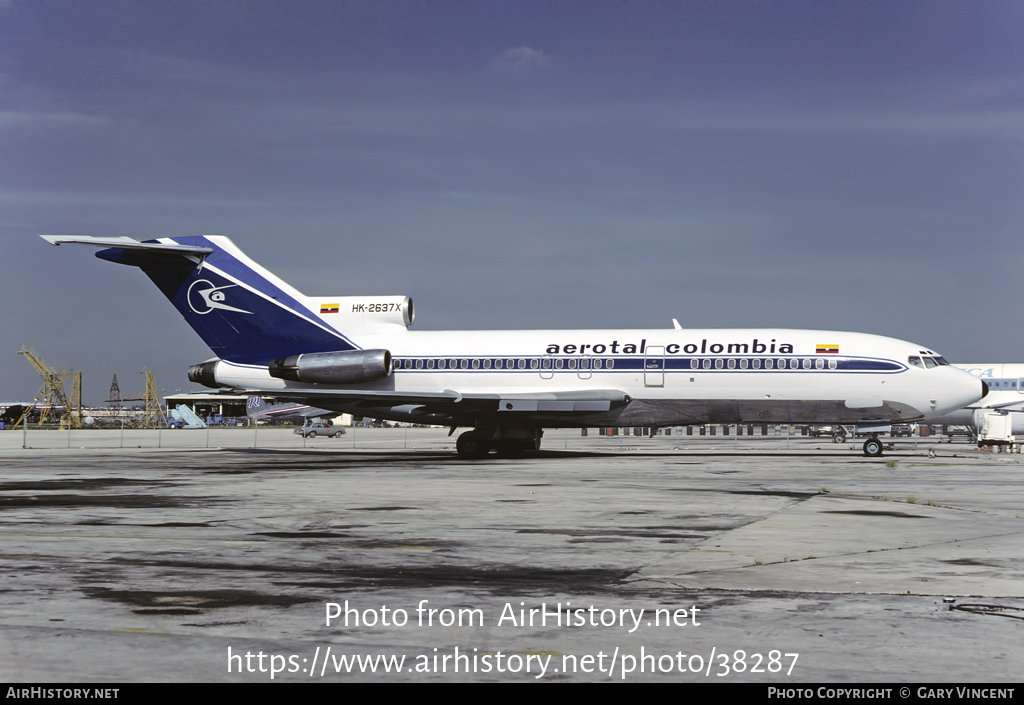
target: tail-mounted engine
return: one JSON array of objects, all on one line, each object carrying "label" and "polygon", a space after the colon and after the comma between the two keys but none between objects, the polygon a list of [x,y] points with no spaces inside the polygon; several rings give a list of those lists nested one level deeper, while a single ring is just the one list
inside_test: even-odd
[{"label": "tail-mounted engine", "polygon": [[198,383],[210,388],[217,388],[221,386],[216,380],[215,371],[219,360],[212,360],[202,363],[190,366],[188,372],[188,378],[190,382]]},{"label": "tail-mounted engine", "polygon": [[375,381],[389,376],[392,371],[392,359],[389,350],[360,350],[298,354],[275,360],[269,364],[269,374],[273,377],[297,382],[336,385],[354,384]]}]

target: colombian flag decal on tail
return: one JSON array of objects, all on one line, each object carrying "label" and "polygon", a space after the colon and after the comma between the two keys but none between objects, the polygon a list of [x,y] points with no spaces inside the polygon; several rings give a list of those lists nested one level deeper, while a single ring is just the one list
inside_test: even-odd
[{"label": "colombian flag decal on tail", "polygon": [[828,353],[839,354],[839,346],[835,344],[818,344],[816,348],[816,353],[820,354],[824,353]]},{"label": "colombian flag decal on tail", "polygon": [[328,304],[321,304],[320,310],[320,314],[337,313],[339,312],[339,303],[330,303]]}]

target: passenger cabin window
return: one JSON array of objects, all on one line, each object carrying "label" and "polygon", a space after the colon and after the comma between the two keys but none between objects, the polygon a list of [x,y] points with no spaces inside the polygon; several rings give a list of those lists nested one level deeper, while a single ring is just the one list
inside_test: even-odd
[{"label": "passenger cabin window", "polygon": [[702,365],[703,369],[710,369],[711,365],[711,360],[709,359],[704,359]]},{"label": "passenger cabin window", "polygon": [[587,358],[582,358],[579,363],[580,369],[590,369],[590,360]]},{"label": "passenger cabin window", "polygon": [[730,358],[727,363],[728,368],[731,369],[735,369],[736,365],[736,360]]},{"label": "passenger cabin window", "polygon": [[445,369],[446,365],[446,361],[443,359],[439,359],[437,362],[438,369]]},{"label": "passenger cabin window", "polygon": [[824,369],[824,360],[819,358],[815,360],[815,368],[821,370],[819,369]]},{"label": "passenger cabin window", "polygon": [[765,369],[772,369],[774,361],[771,359],[766,359],[765,362]]},{"label": "passenger cabin window", "polygon": [[424,361],[422,359],[418,359],[417,361],[416,359],[416,368],[419,369],[423,369],[424,365]]},{"label": "passenger cabin window", "polygon": [[609,359],[607,360],[606,369],[610,369],[614,368],[614,363],[615,363],[614,359]]},{"label": "passenger cabin window", "polygon": [[740,362],[740,368],[743,369],[747,369],[748,367],[748,360],[746,359],[741,359]]},{"label": "passenger cabin window", "polygon": [[833,359],[829,359],[828,363],[829,369],[833,370],[837,369],[837,360]]},{"label": "passenger cabin window", "polygon": [[596,359],[593,361],[593,365],[594,369],[601,369],[603,364],[603,363],[602,359]]},{"label": "passenger cabin window", "polygon": [[480,360],[478,359],[473,359],[472,364],[473,369],[479,369],[480,367]]},{"label": "passenger cabin window", "polygon": [[525,369],[526,367],[526,360],[524,359],[519,359],[517,363],[518,370],[519,369]]},{"label": "passenger cabin window", "polygon": [[697,369],[699,366],[699,360],[695,358],[694,358],[690,360],[690,368],[693,369]]},{"label": "passenger cabin window", "polygon": [[761,365],[761,360],[756,358],[752,360],[752,368],[755,369],[760,369]]},{"label": "passenger cabin window", "polygon": [[723,361],[721,358],[717,358],[716,360],[715,358],[715,368],[718,369],[722,369],[723,367]]},{"label": "passenger cabin window", "polygon": [[434,369],[435,363],[436,362],[432,359],[428,359],[426,365],[428,370],[429,369]]},{"label": "passenger cabin window", "polygon": [[563,369],[564,364],[564,360],[562,359],[556,359],[554,365],[555,363],[555,369]]},{"label": "passenger cabin window", "polygon": [[491,365],[491,360],[489,359],[484,359],[483,362],[483,368],[486,369],[490,369]]}]

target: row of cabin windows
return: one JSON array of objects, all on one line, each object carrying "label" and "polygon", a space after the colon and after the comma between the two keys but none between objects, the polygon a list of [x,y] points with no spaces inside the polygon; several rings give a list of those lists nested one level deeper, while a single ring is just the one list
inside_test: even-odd
[{"label": "row of cabin windows", "polygon": [[[614,369],[615,359],[589,358],[495,359],[485,358],[483,359],[416,359],[403,359],[395,361],[395,369],[441,369],[524,369],[563,370]],[[777,358],[752,358],[691,358],[690,369],[784,369],[816,369],[821,370],[826,368],[826,360],[819,358]],[[837,369],[837,359],[827,359],[827,368],[833,370]]]},{"label": "row of cabin windows", "polygon": [[[988,387],[994,389],[1017,389],[1017,381],[1015,380],[1008,381],[992,380],[983,380]],[[1024,389],[1024,379],[1021,382],[1021,388]]]},{"label": "row of cabin windows", "polygon": [[[811,359],[807,358],[780,358],[776,359],[772,358],[763,359],[759,358],[750,359],[744,358],[727,358],[701,359],[693,358],[690,362],[691,369],[720,369],[749,369],[761,369],[763,364],[764,369],[793,369],[825,369],[826,361],[822,358]],[[827,360],[827,368],[833,370],[837,369],[837,360],[833,358]]]},{"label": "row of cabin windows", "polygon": [[598,359],[583,358],[557,359],[553,360],[549,358],[539,359],[535,358],[525,359],[497,359],[485,358],[483,359],[419,359],[415,360],[407,359],[395,361],[395,369],[475,369],[528,369],[609,369],[613,369],[615,365],[614,359]]}]

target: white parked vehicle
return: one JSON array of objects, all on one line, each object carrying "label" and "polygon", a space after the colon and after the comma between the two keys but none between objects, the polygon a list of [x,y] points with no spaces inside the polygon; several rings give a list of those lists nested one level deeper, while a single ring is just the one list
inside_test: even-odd
[{"label": "white parked vehicle", "polygon": [[300,428],[296,428],[293,432],[301,435],[305,438],[313,439],[319,435],[324,435],[333,438],[339,437],[345,433],[344,429],[336,429],[324,422],[318,420],[309,422]]}]

